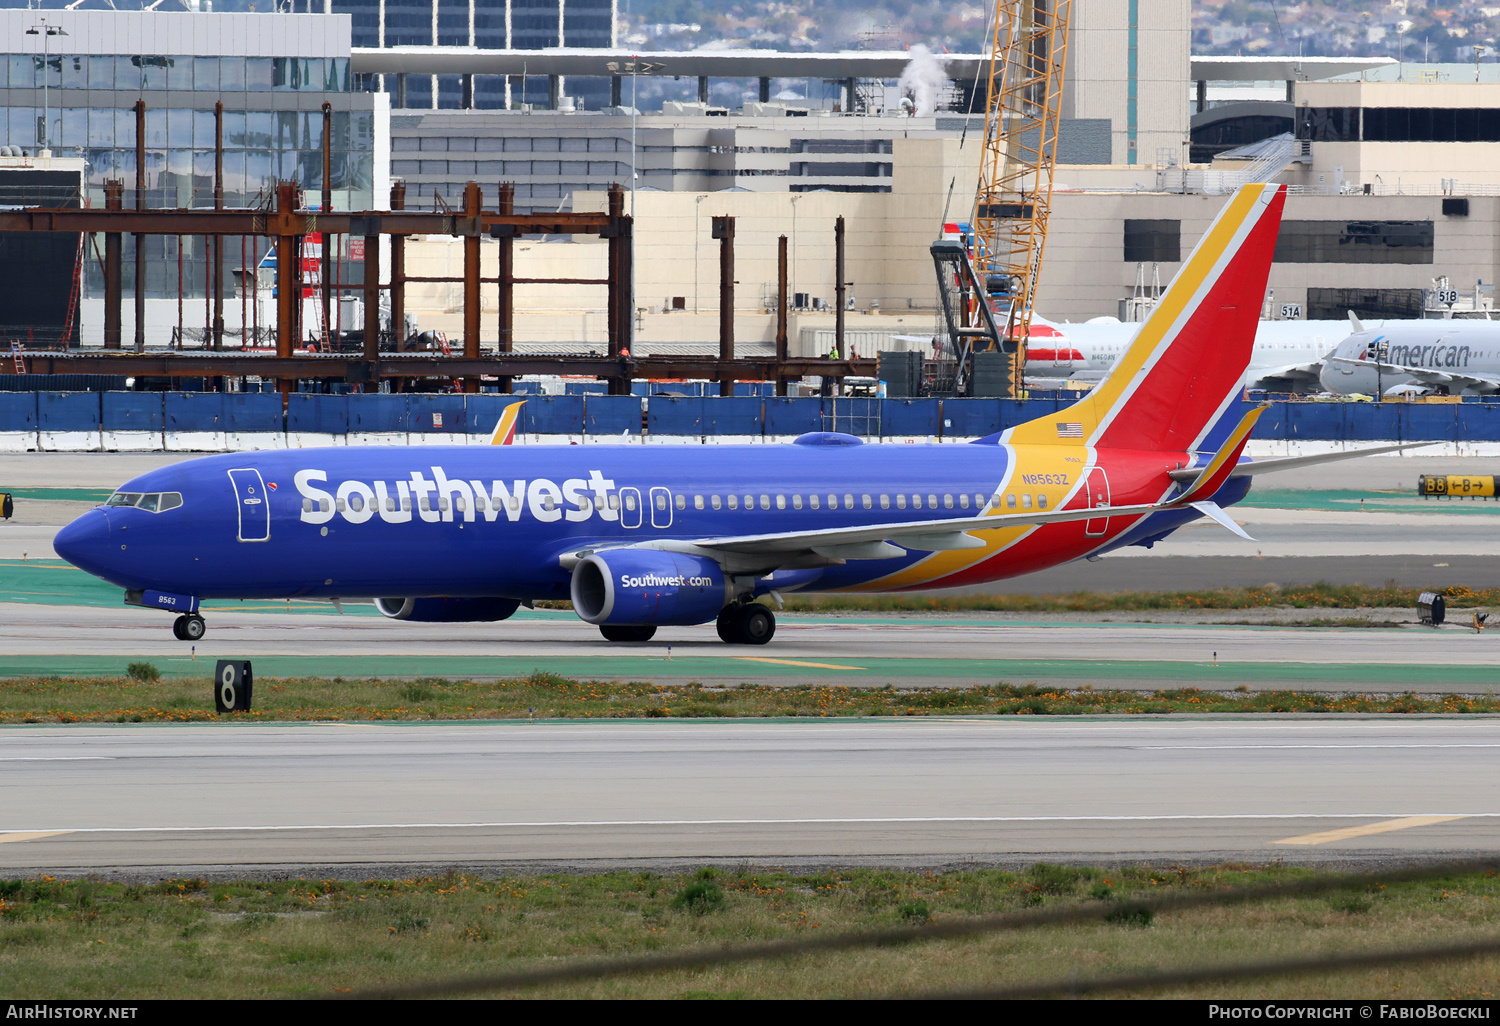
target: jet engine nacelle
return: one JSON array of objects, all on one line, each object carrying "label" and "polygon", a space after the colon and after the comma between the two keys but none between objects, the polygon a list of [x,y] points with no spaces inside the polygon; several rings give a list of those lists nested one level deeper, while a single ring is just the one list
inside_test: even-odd
[{"label": "jet engine nacelle", "polygon": [[586,622],[601,625],[649,624],[656,625],[693,625],[713,620],[733,599],[732,586],[719,564],[711,559],[672,552],[638,549],[618,549],[594,553],[581,559],[572,571],[571,594],[574,610]]},{"label": "jet engine nacelle", "polygon": [[490,622],[504,620],[513,614],[519,606],[518,600],[505,598],[410,597],[406,598],[376,598],[375,604],[378,611],[386,617],[416,622]]}]

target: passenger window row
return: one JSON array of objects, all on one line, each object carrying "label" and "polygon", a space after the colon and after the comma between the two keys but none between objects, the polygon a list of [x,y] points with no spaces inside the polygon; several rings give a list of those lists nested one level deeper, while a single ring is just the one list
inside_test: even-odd
[{"label": "passenger window row", "polygon": [[[996,494],[987,500],[983,494],[934,494],[899,494],[859,495],[858,508],[873,509],[878,501],[879,509],[938,509],[953,510],[1018,509],[1018,498],[1016,493]],[[820,494],[743,495],[744,509],[778,510],[823,509],[825,499]],[[156,511],[181,505],[180,493],[147,494],[116,493],[106,505],[136,505]],[[303,500],[303,512],[362,511],[365,507],[363,496],[355,495],[349,500]],[[740,495],[694,494],[691,501],[695,510],[738,510],[742,501]],[[467,512],[466,498],[459,496],[450,501],[447,497],[419,499],[420,511]],[[848,493],[826,495],[826,509],[856,509],[856,496]],[[505,504],[479,493],[474,500],[476,510],[502,509]],[[554,511],[560,506],[554,495],[543,496],[540,505],[544,511]],[[638,503],[634,491],[624,494],[624,509],[634,512]],[[1019,493],[1019,507],[1027,511],[1033,508],[1033,494]],[[676,510],[686,510],[689,497],[678,493],[672,500]],[[609,494],[606,506],[613,511],[622,508],[620,495]],[[657,510],[667,510],[667,495],[658,492],[653,499]],[[593,510],[595,503],[585,496],[573,503],[583,511]],[[1046,494],[1036,494],[1034,507],[1044,510],[1049,507]],[[509,507],[513,512],[522,509],[522,497],[510,496]],[[395,512],[399,501],[394,497],[385,498],[385,510]],[[410,498],[401,498],[398,508],[410,512],[413,507]]]},{"label": "passenger window row", "polygon": [[[742,503],[745,510],[824,509],[855,509],[899,509],[987,510],[1005,508],[1011,510],[1018,509],[1018,494],[996,494],[988,499],[982,494],[891,494],[846,494],[821,495],[749,494],[743,495],[696,494],[690,497],[682,494],[674,495],[673,504],[678,511],[686,510],[690,500],[695,510],[739,510]],[[1020,493],[1019,508],[1033,509],[1033,494]],[[667,509],[666,495],[658,493],[653,501],[658,511]],[[1041,509],[1049,508],[1046,494],[1037,494],[1034,507]],[[625,509],[636,510],[636,497],[626,493]],[[617,499],[611,495],[611,508],[620,508]],[[584,508],[588,508],[588,500],[584,500]]]}]

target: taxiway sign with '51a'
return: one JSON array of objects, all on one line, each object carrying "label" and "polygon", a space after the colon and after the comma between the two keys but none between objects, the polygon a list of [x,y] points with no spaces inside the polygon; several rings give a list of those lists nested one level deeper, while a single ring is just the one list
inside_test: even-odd
[{"label": "taxiway sign with '51a'", "polygon": [[203,636],[200,600],[246,598],[374,599],[386,615],[405,620],[495,621],[536,600],[570,598],[575,612],[613,641],[648,640],[660,626],[714,623],[726,643],[765,643],[775,631],[773,608],[785,592],[892,592],[982,584],[1132,545],[1150,545],[1202,515],[1243,534],[1222,508],[1244,497],[1256,472],[1354,454],[1246,464],[1241,455],[1261,407],[1242,414],[1239,398],[1285,199],[1283,186],[1246,186],[1228,202],[1109,376],[1085,398],[1067,408],[966,445],[870,445],[846,435],[819,432],[782,446],[356,447],[227,454],[191,460],[144,474],[59,532],[53,545],[62,557],[125,590],[126,602],[174,611],[179,638]]}]

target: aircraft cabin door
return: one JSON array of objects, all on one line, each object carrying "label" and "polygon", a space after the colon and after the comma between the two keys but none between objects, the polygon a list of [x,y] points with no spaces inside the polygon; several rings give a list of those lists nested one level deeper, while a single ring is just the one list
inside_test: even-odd
[{"label": "aircraft cabin door", "polygon": [[649,492],[651,503],[651,521],[653,528],[662,529],[670,528],[672,524],[672,497],[669,489],[662,487],[652,487]]},{"label": "aircraft cabin door", "polygon": [[620,523],[622,528],[631,529],[640,528],[642,521],[642,504],[639,491],[631,486],[619,489],[621,507],[620,512]]},{"label": "aircraft cabin door", "polygon": [[242,542],[264,542],[270,539],[270,515],[268,494],[259,471],[254,469],[234,469],[228,471],[235,491],[238,517],[238,540]]},{"label": "aircraft cabin door", "polygon": [[[1104,468],[1096,466],[1090,469],[1085,485],[1085,495],[1088,508],[1107,508],[1110,504],[1110,495],[1107,477]],[[1085,536],[1090,537],[1099,537],[1104,535],[1108,528],[1109,517],[1088,519],[1085,524]]]}]

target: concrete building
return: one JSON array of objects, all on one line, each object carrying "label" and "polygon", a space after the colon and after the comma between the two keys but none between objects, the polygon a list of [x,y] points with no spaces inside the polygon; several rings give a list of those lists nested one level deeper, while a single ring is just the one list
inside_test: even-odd
[{"label": "concrete building", "polygon": [[[718,336],[719,244],[710,235],[714,216],[736,217],[735,333],[740,353],[765,353],[774,341],[778,235],[788,235],[791,350],[797,356],[825,352],[834,321],[834,222],[846,217],[850,347],[867,355],[889,346],[891,335],[932,335],[936,329],[936,287],[928,245],[940,232],[952,189],[959,195],[973,195],[977,179],[977,148],[950,137],[894,140],[889,192],[686,192],[642,191],[637,194],[636,264],[637,351],[651,353],[714,345]],[[601,287],[517,286],[516,337],[520,351],[600,351],[606,342],[605,293]],[[603,276],[607,263],[605,244],[596,240],[550,239],[516,243],[516,274],[525,277]],[[411,286],[406,303],[425,328],[456,334],[462,326],[461,290],[453,284]],[[407,244],[407,267],[415,277],[448,277],[461,266],[461,251],[447,239]],[[486,346],[497,336],[497,293],[485,289],[480,334]],[[603,209],[607,197],[599,191],[572,195],[572,209]],[[494,248],[482,247],[482,275],[494,275]]]},{"label": "concrete building", "polygon": [[[641,352],[660,352],[695,343],[712,349],[718,334],[718,244],[710,237],[713,216],[737,217],[735,334],[741,353],[764,352],[775,338],[776,238],[786,234],[790,250],[791,348],[799,356],[825,351],[833,323],[834,219],[847,219],[848,345],[861,353],[902,346],[892,339],[941,333],[930,247],[945,221],[966,216],[977,180],[977,150],[952,137],[894,140],[888,193],[642,191],[637,195],[636,264],[637,347]],[[1338,320],[1352,309],[1363,316],[1420,316],[1424,290],[1443,275],[1460,290],[1500,277],[1495,227],[1500,221],[1500,196],[1468,197],[1467,215],[1445,211],[1445,196],[1323,195],[1293,187],[1269,284],[1267,315]],[[1113,184],[1072,185],[1056,192],[1036,309],[1050,319],[1078,321],[1118,315],[1141,281],[1168,283],[1228,198],[1222,191],[1167,191],[1156,186],[1158,169],[1074,165],[1058,169],[1060,180],[1077,182],[1083,174],[1115,179]],[[605,344],[604,297],[601,289],[530,286],[518,290],[517,334],[523,349],[587,351]],[[531,277],[562,276],[605,268],[605,247],[595,241],[529,240],[517,252],[517,273]],[[425,326],[456,333],[462,321],[457,287],[437,284],[411,293],[408,304]],[[412,274],[436,277],[457,274],[460,247],[436,238],[408,250]],[[602,209],[604,194],[579,192],[570,200],[576,209]],[[482,337],[494,338],[494,298],[486,294]]]},{"label": "concrete building", "polygon": [[[889,193],[893,190],[894,148],[902,140],[967,138],[966,149],[977,152],[983,136],[983,117],[941,114],[924,117],[842,115],[756,102],[737,112],[683,104],[675,111],[634,117],[616,112],[532,113],[485,111],[394,112],[391,119],[392,175],[407,181],[410,195],[429,201],[435,192],[451,204],[459,202],[466,181],[515,183],[517,211],[555,210],[576,192],[606,189],[613,182],[628,187],[634,167],[638,191],[714,193],[719,191]],[[1108,164],[1111,140],[1108,121],[1065,121],[1060,132],[1060,153],[1065,160],[1078,165]],[[964,218],[973,196],[954,208]]]},{"label": "concrete building", "polygon": [[[1446,213],[1444,196],[1334,195],[1300,193],[1289,196],[1268,287],[1274,295],[1265,312],[1280,317],[1285,303],[1291,316],[1310,319],[1340,319],[1351,309],[1365,317],[1421,317],[1424,290],[1445,275],[1456,288],[1469,291],[1479,281],[1493,283],[1500,271],[1494,230],[1500,222],[1500,200],[1492,196],[1467,198],[1465,214]],[[1055,195],[1045,265],[1038,292],[1037,309],[1051,319],[1076,321],[1119,314],[1120,301],[1133,297],[1138,280],[1168,282],[1222,207],[1225,195],[1097,190]]]},{"label": "concrete building", "polygon": [[1500,170],[1495,144],[1500,142],[1500,65],[1480,65],[1487,74],[1480,82],[1473,66],[1460,66],[1462,78],[1427,69],[1426,74],[1406,81],[1327,81],[1296,84],[1296,138],[1304,144],[1312,160],[1300,176],[1288,180],[1304,186],[1338,192],[1354,189],[1389,194],[1437,190],[1460,194],[1500,187]]},{"label": "concrete building", "polygon": [[1066,118],[1108,119],[1111,124],[1111,160],[1112,164],[1156,163],[1160,152],[1172,155],[1180,162],[1187,160],[1188,114],[1184,99],[1189,78],[1190,0],[1074,0],[1061,115]]}]

